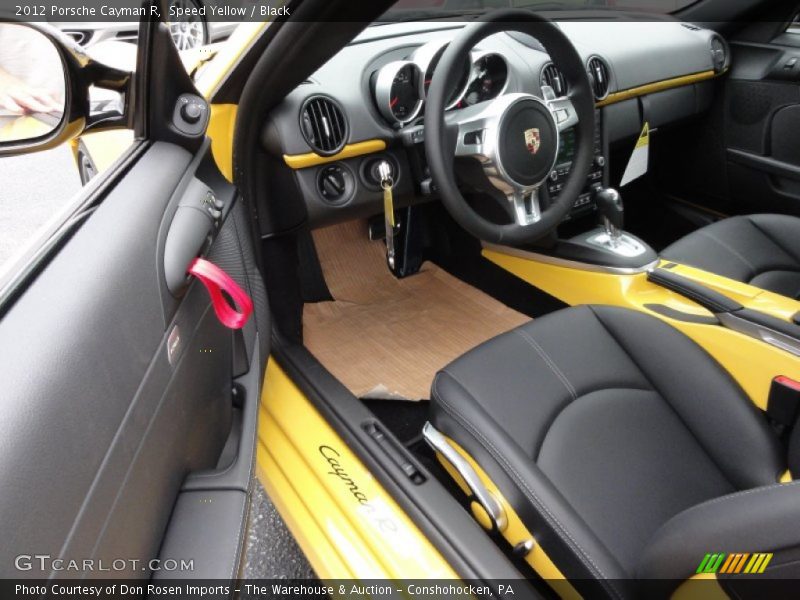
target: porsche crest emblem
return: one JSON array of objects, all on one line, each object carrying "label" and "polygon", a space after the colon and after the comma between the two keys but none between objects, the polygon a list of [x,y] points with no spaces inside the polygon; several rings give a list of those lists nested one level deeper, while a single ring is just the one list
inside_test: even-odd
[{"label": "porsche crest emblem", "polygon": [[531,128],[524,132],[526,146],[528,150],[532,155],[536,155],[539,150],[541,145],[541,141],[540,130],[537,128]]}]

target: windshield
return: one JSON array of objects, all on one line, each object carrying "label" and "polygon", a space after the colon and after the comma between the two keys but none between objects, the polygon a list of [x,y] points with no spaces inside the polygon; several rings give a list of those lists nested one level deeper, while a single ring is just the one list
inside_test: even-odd
[{"label": "windshield", "polygon": [[429,11],[439,13],[473,11],[480,11],[501,8],[523,7],[541,10],[580,10],[600,8],[638,11],[665,14],[674,12],[693,4],[699,0],[398,0],[387,14],[388,17],[401,17],[411,11],[418,12]]}]

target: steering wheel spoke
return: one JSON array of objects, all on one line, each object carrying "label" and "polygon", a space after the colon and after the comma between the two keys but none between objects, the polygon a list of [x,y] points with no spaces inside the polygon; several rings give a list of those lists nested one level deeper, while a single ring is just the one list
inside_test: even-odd
[{"label": "steering wheel spoke", "polygon": [[490,160],[493,150],[492,132],[496,129],[498,120],[502,114],[502,109],[498,107],[497,99],[477,104],[446,115],[446,122],[449,128],[457,128],[457,139],[455,151],[455,155],[459,157],[473,157],[483,162]]},{"label": "steering wheel spoke", "polygon": [[[550,171],[555,160],[555,149],[558,144],[557,132],[551,111],[544,101],[532,95],[521,93],[511,93],[444,116],[447,130],[455,134],[455,157],[471,157],[479,161],[489,182],[505,196],[510,197],[520,189],[528,191],[539,186]],[[542,128],[532,127],[527,129],[521,126],[512,139],[504,132],[504,120],[519,114],[519,110],[540,112]],[[523,220],[530,223],[530,215]],[[546,156],[552,153],[552,160]],[[548,143],[543,143],[543,135]],[[507,168],[511,166],[511,174]]]},{"label": "steering wheel spoke", "polygon": [[535,187],[529,190],[517,189],[507,195],[507,200],[511,203],[516,224],[522,227],[526,227],[534,224],[541,220],[542,216],[539,200],[539,187]]},{"label": "steering wheel spoke", "polygon": [[560,97],[556,97],[555,92],[548,86],[543,86],[542,93],[545,103],[552,114],[557,127],[560,133],[578,124],[578,116],[570,96]]}]

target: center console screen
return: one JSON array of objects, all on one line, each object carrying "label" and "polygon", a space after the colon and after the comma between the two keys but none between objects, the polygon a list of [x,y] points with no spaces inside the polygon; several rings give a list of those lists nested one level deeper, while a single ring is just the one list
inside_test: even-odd
[{"label": "center console screen", "polygon": [[567,129],[560,134],[559,148],[557,158],[557,164],[571,163],[575,155],[576,138],[575,129]]}]

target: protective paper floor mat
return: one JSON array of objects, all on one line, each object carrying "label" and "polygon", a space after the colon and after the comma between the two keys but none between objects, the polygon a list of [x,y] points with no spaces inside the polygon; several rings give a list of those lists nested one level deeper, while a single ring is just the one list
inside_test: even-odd
[{"label": "protective paper floor mat", "polygon": [[425,263],[419,274],[398,281],[385,266],[385,243],[368,241],[366,223],[358,221],[314,231],[314,238],[325,279],[335,301],[307,304],[304,310],[304,343],[324,366],[358,397],[405,399],[415,400],[428,398],[434,374],[451,361],[484,341],[528,321],[528,317],[509,308],[480,291],[462,282],[431,263]]}]

